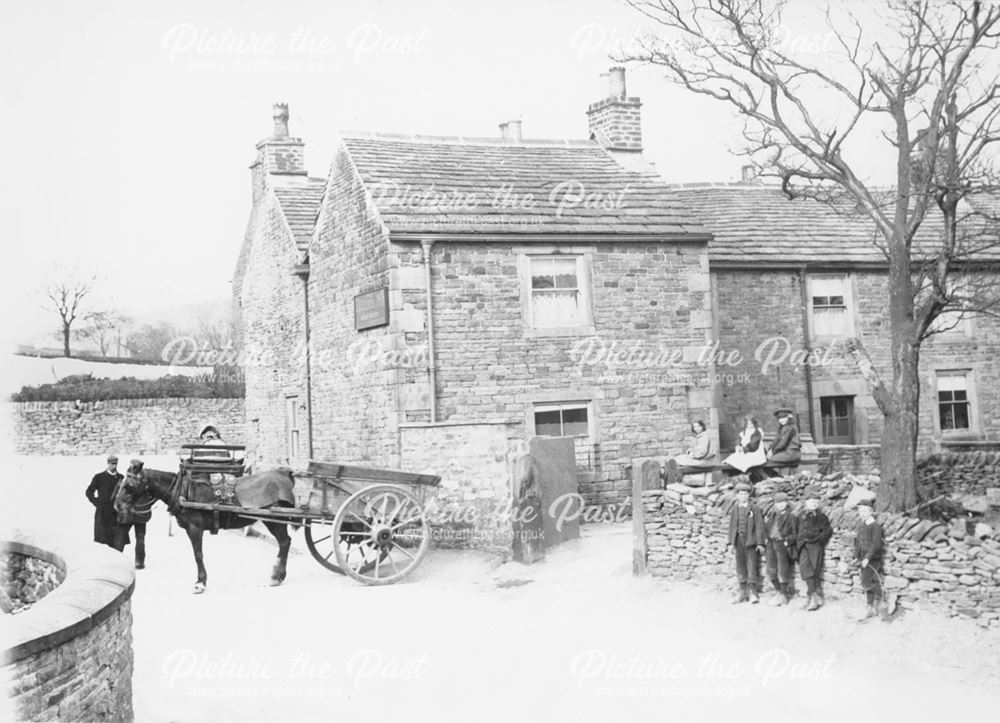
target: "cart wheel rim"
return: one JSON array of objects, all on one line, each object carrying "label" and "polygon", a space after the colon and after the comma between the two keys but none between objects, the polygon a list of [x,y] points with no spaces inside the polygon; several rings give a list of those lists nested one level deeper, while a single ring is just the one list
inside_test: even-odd
[{"label": "cart wheel rim", "polygon": [[340,508],[334,520],[334,539],[341,541],[334,550],[338,566],[352,578],[369,585],[379,585],[397,582],[413,572],[426,552],[430,539],[429,523],[418,499],[406,489],[389,483],[364,487],[349,497]]}]

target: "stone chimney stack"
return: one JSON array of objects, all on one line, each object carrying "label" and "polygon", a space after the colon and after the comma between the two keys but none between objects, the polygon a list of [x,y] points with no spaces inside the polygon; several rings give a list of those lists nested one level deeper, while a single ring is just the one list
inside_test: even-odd
[{"label": "stone chimney stack", "polygon": [[628,97],[626,89],[625,72],[624,67],[612,67],[608,74],[609,84],[608,97],[590,105],[587,114],[591,140],[596,140],[610,151],[642,152],[642,146],[640,109],[641,103],[638,97]]},{"label": "stone chimney stack", "polygon": [[256,148],[258,153],[256,161],[251,165],[253,198],[258,199],[266,190],[268,177],[272,175],[305,176],[307,172],[304,166],[304,144],[300,138],[290,137],[288,128],[289,112],[288,105],[284,103],[275,103],[273,107],[273,135],[258,142]]}]

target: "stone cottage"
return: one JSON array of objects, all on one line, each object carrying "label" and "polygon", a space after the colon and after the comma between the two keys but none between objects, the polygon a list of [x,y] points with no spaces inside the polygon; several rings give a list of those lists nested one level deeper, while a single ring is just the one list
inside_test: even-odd
[{"label": "stone cottage", "polygon": [[307,178],[302,162],[302,142],[288,135],[286,106],[276,106],[274,135],[261,141],[252,171],[253,206],[234,281],[234,299],[245,358],[249,444],[264,464],[316,458],[442,474],[442,498],[459,503],[501,503],[510,496],[510,454],[533,435],[573,437],[583,496],[591,503],[616,503],[628,497],[625,468],[633,458],[682,448],[692,418],[715,419],[710,366],[698,362],[713,333],[707,234],[686,206],[643,162],[638,99],[627,96],[623,69],[611,72],[609,94],[588,108],[590,140],[534,140],[522,137],[520,121],[505,122],[496,138],[425,137],[344,133],[326,179]]},{"label": "stone cottage", "polygon": [[[717,368],[721,445],[731,447],[742,414],[758,414],[767,430],[776,427],[771,411],[784,405],[796,411],[800,429],[810,432],[820,445],[877,445],[881,442],[882,417],[844,343],[848,337],[859,336],[880,372],[889,374],[888,266],[884,255],[873,241],[875,229],[868,218],[810,199],[789,200],[778,187],[748,177],[742,183],[689,185],[671,190],[711,231],[710,262],[717,356],[736,352],[741,363]],[[1000,360],[1000,321],[993,315],[944,314],[921,350],[920,446],[923,451],[999,437],[1000,429]],[[987,217],[997,218],[991,199],[979,197],[963,211],[988,234],[999,236],[995,226],[982,225]],[[931,213],[915,240],[915,252],[936,245],[941,221]],[[994,265],[983,273],[996,274],[996,251],[988,248],[978,258]]]}]

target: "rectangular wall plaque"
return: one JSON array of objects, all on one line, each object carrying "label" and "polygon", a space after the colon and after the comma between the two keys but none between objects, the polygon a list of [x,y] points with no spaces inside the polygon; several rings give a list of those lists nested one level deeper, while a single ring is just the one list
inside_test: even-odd
[{"label": "rectangular wall plaque", "polygon": [[355,327],[357,331],[388,325],[389,321],[389,298],[388,287],[386,286],[354,297]]}]

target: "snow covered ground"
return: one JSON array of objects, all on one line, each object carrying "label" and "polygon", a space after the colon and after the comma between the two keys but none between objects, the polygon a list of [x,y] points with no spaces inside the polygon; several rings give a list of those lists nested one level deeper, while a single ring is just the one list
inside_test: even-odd
[{"label": "snow covered ground", "polygon": [[[306,552],[301,531],[295,533],[286,584],[272,589],[267,583],[275,549],[267,540],[226,532],[205,539],[208,593],[191,595],[195,571],[188,540],[158,507],[147,536],[147,569],[138,572],[133,600],[135,667],[133,683],[136,718],[139,722],[284,720],[587,721],[649,720],[722,721],[757,719],[770,721],[939,720],[1000,710],[1000,636],[964,621],[913,611],[894,622],[853,623],[858,604],[834,603],[815,613],[758,605],[730,606],[727,594],[691,584],[669,584],[631,576],[631,528],[621,525],[587,526],[583,539],[550,552],[545,562],[528,568],[473,552],[432,550],[416,573],[401,584],[368,588],[322,569]],[[53,529],[89,542],[92,515],[82,493],[91,475],[103,468],[100,458],[10,458],[6,486],[19,526]],[[174,460],[149,457],[147,465],[163,469]]]}]

